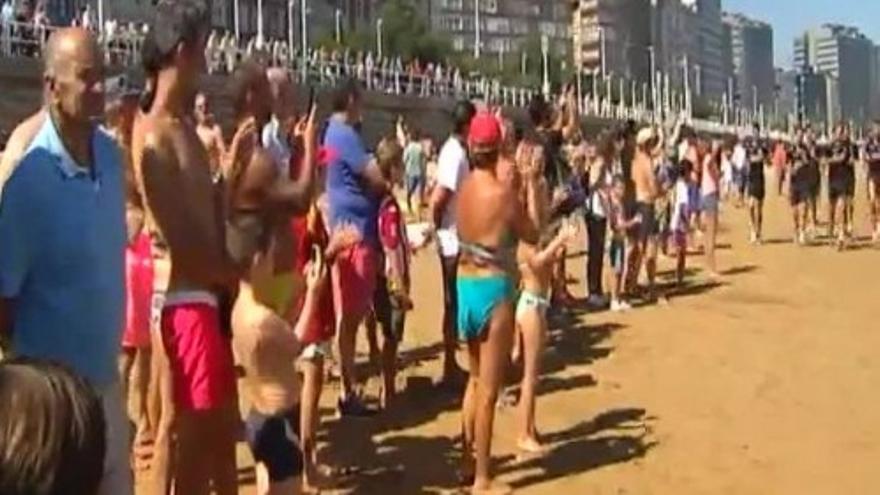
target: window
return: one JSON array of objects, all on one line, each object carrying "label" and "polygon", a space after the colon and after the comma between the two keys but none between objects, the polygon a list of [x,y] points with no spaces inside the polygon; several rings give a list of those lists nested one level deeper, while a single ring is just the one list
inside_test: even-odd
[{"label": "window", "polygon": [[463,51],[465,47],[465,42],[464,38],[460,36],[457,36],[452,38],[453,46],[454,50],[459,51]]},{"label": "window", "polygon": [[463,0],[440,0],[439,4],[441,8],[444,8],[450,10],[459,10],[459,11],[463,9]]},{"label": "window", "polygon": [[506,18],[490,18],[486,20],[486,31],[491,32],[489,33],[507,34],[510,32],[510,21]]},{"label": "window", "polygon": [[493,13],[497,13],[498,9],[497,0],[478,0],[480,3],[480,9],[482,12]]},{"label": "window", "polygon": [[513,19],[511,22],[512,31],[514,35],[527,35],[529,32],[529,26],[528,21],[521,19]]},{"label": "window", "polygon": [[461,16],[455,15],[448,15],[440,18],[440,24],[441,30],[448,31],[461,31],[463,28],[463,20]]}]

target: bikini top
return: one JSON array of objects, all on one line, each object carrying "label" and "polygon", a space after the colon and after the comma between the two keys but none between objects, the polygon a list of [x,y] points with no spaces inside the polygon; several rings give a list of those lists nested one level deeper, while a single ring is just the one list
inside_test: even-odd
[{"label": "bikini top", "polygon": [[517,265],[517,256],[518,240],[514,233],[508,230],[503,237],[499,246],[495,247],[491,247],[476,243],[460,241],[460,249],[462,253],[468,256],[469,260],[479,267],[485,267],[492,266],[509,273],[515,273]]}]

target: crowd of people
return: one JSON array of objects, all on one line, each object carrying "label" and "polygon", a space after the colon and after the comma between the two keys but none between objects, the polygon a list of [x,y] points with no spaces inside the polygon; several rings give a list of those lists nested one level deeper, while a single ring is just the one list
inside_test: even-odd
[{"label": "crowd of people", "polygon": [[[17,405],[0,411],[0,493],[133,494],[133,469],[142,473],[144,494],[234,494],[238,489],[235,445],[242,430],[255,460],[258,494],[312,492],[333,486],[343,471],[328,465],[319,446],[320,402],[329,365],[337,364],[341,385],[335,408],[343,420],[371,417],[398,406],[398,353],[413,306],[411,265],[414,253],[435,244],[443,277],[443,385],[462,392],[461,482],[477,495],[510,491],[492,479],[492,434],[499,394],[511,366],[521,367],[516,448],[523,457],[544,454],[535,408],[549,314],[577,303],[568,288],[566,257],[586,226],[588,304],[597,310],[629,311],[633,302],[664,302],[669,297],[656,282],[659,256],[675,258],[677,283],[684,283],[689,250],[700,249],[708,276],[720,277],[714,250],[722,206],[748,202],[752,243],[762,243],[767,167],[788,183],[796,243],[815,242],[823,166],[827,171],[830,234],[844,250],[853,238],[857,155],[866,163],[875,241],[880,233],[880,125],[859,151],[842,125],[831,142],[820,144],[806,128],[787,143],[763,140],[759,127],[749,136],[700,136],[682,122],[670,127],[629,123],[594,136],[584,134],[574,88],[567,88],[556,102],[535,96],[528,105],[529,123],[515,123],[495,108],[463,99],[452,110],[452,130],[437,154],[414,124],[399,123],[373,148],[361,137],[363,89],[356,78],[341,77],[333,91],[329,118],[319,122],[315,101],[295,101],[291,73],[255,57],[240,62],[229,78],[234,134],[227,140],[198,81],[208,66],[209,11],[200,0],[159,1],[154,25],[142,43],[145,88],[125,86],[105,95],[101,46],[89,29],[72,27],[51,34],[45,52],[45,106],[15,128],[0,162],[0,333],[8,341],[0,368],[0,396]],[[378,404],[363,395],[354,352],[363,327],[383,383]],[[456,361],[459,347],[467,352],[467,372]],[[238,393],[245,394],[249,410],[240,411]]]}]

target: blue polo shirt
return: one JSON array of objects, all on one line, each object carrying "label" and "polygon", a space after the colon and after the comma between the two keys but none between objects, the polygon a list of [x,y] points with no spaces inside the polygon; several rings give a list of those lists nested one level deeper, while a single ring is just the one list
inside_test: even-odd
[{"label": "blue polo shirt", "polygon": [[47,117],[44,124],[5,185],[0,203],[0,297],[14,299],[14,313],[12,343],[14,354],[53,360],[71,367],[97,387],[112,385],[117,381],[117,359],[124,320],[125,295],[124,264],[126,233],[123,173],[118,147],[105,132],[96,129],[92,136],[93,166],[91,170],[82,168],[68,154],[51,119]]},{"label": "blue polo shirt", "polygon": [[380,199],[368,191],[363,176],[365,170],[371,159],[365,148],[361,137],[353,127],[338,118],[330,118],[323,141],[327,162],[326,189],[330,213],[331,226],[335,227],[342,223],[351,223],[360,231],[365,242],[378,246],[378,214]]}]

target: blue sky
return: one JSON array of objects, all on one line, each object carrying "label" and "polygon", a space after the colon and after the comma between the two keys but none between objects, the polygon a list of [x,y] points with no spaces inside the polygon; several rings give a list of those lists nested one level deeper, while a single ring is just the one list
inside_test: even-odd
[{"label": "blue sky", "polygon": [[856,26],[876,43],[880,43],[880,0],[722,0],[723,8],[728,11],[740,12],[772,24],[774,29],[775,65],[783,67],[791,67],[793,38],[808,27],[827,22],[833,22]]}]

